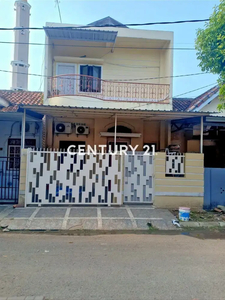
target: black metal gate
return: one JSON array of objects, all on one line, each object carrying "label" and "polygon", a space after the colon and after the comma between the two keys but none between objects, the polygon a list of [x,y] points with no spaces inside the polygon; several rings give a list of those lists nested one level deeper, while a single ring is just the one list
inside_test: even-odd
[{"label": "black metal gate", "polygon": [[18,203],[19,187],[20,162],[20,157],[18,156],[14,156],[12,157],[0,157],[0,204],[14,204]]}]

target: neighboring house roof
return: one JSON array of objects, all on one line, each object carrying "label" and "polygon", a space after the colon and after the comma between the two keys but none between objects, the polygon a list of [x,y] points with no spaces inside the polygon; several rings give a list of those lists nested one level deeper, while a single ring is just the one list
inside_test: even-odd
[{"label": "neighboring house roof", "polygon": [[39,105],[43,104],[43,92],[22,91],[2,90],[0,90],[0,100],[0,112],[17,112],[18,109],[20,104],[29,105]]},{"label": "neighboring house roof", "polygon": [[199,111],[206,105],[217,97],[219,92],[219,88],[218,86],[214,86],[214,87],[205,92],[199,96],[195,98],[173,98],[173,110],[176,111]]},{"label": "neighboring house roof", "polygon": [[211,100],[213,100],[215,95],[216,98],[218,95],[219,90],[219,86],[214,86],[214,87],[205,92],[196,98],[194,100],[191,104],[188,109],[189,111],[193,111],[201,107],[203,107],[207,104],[209,99],[212,98]]},{"label": "neighboring house roof", "polygon": [[189,106],[190,106],[194,99],[192,98],[173,98],[173,110],[176,111],[187,111]]},{"label": "neighboring house roof", "polygon": [[95,21],[87,25],[89,26],[98,27],[98,26],[107,27],[113,26],[114,27],[127,27],[127,26],[110,17],[111,16],[106,17],[102,19]]}]

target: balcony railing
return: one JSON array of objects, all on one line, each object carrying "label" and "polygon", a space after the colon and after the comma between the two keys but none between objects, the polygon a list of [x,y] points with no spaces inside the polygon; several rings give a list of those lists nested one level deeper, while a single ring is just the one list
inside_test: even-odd
[{"label": "balcony railing", "polygon": [[170,84],[135,83],[137,82],[124,82],[116,81],[104,80],[90,76],[75,74],[69,74],[67,75],[59,75],[48,79],[48,98],[60,96],[83,96],[105,100],[117,101],[140,102],[156,102],[169,103]]}]

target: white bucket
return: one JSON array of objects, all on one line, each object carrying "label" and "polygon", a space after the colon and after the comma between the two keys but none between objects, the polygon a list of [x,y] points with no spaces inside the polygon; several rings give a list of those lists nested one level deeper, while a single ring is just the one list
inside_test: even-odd
[{"label": "white bucket", "polygon": [[180,207],[179,210],[179,219],[182,221],[189,221],[190,215],[190,208],[184,207]]}]

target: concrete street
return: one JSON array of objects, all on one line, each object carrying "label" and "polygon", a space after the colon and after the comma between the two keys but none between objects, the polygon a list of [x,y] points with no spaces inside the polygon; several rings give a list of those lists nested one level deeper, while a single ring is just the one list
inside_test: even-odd
[{"label": "concrete street", "polygon": [[83,236],[68,236],[40,234],[30,234],[0,233],[0,297],[24,296],[44,296],[48,299],[60,300],[65,299],[90,300],[109,300],[136,300],[140,299],[157,300],[191,300],[195,299],[202,300],[225,300],[224,284],[225,280],[225,273],[224,269],[225,263],[225,240],[213,239],[200,239],[182,235],[105,235]]}]

